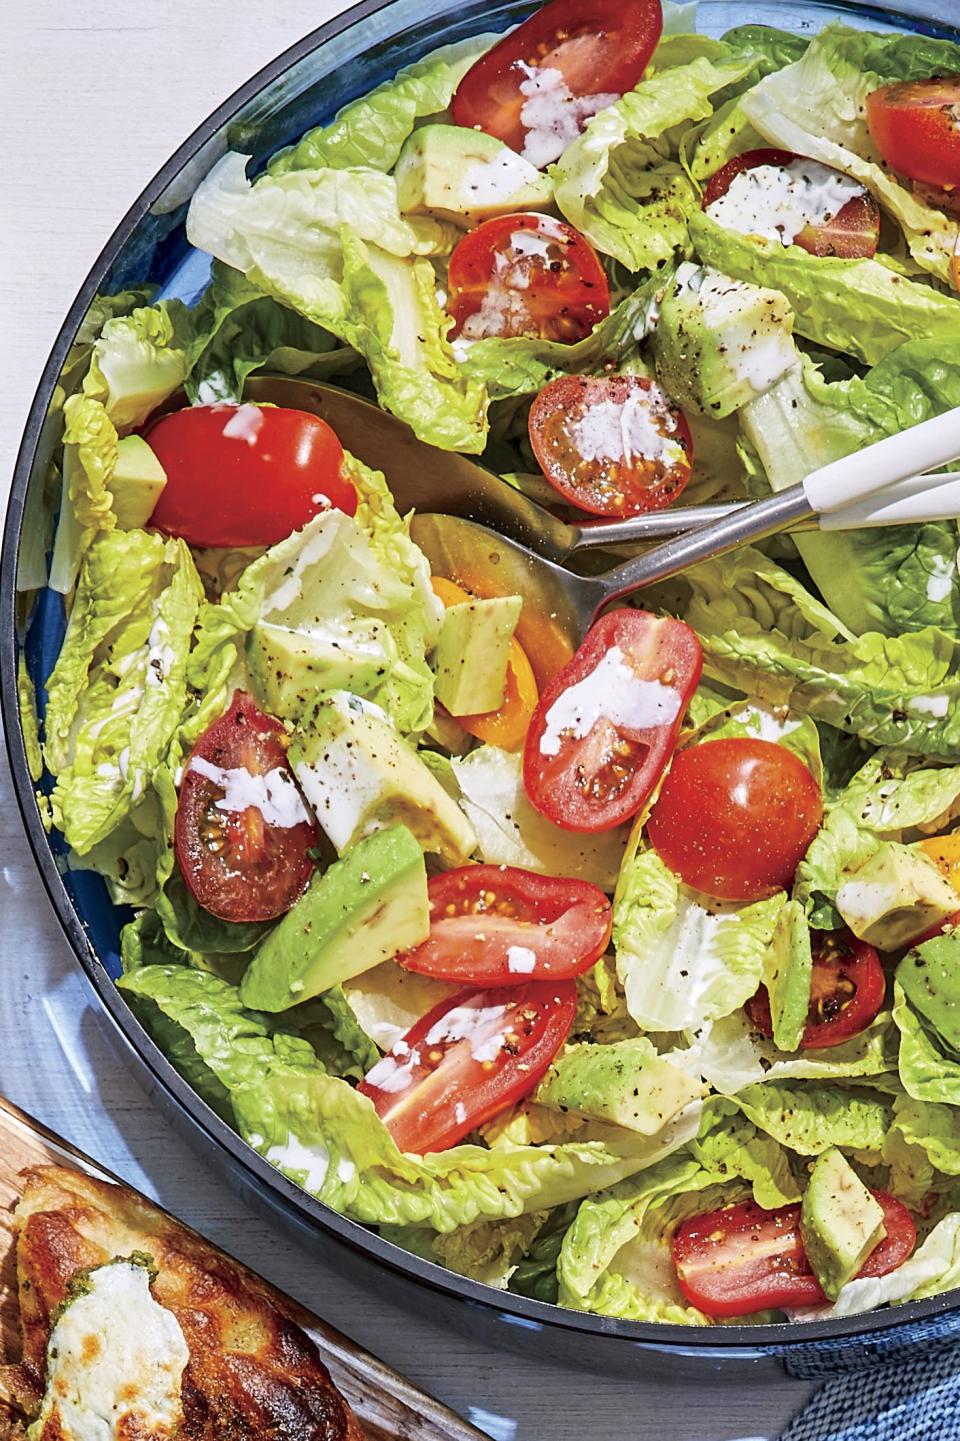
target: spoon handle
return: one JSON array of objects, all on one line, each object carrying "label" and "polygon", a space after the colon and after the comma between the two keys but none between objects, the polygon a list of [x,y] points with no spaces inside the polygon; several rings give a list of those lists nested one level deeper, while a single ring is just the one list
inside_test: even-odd
[{"label": "spoon handle", "polygon": [[811,472],[801,483],[770,497],[750,504],[699,530],[668,541],[606,573],[602,578],[605,594],[604,605],[643,586],[664,580],[698,563],[799,524],[815,516],[834,513],[849,505],[860,503],[929,468],[948,463],[960,454],[960,406]]}]

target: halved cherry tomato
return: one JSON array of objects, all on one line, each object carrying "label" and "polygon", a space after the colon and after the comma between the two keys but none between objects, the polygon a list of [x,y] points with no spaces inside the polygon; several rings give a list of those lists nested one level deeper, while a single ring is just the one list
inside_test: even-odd
[{"label": "halved cherry tomato", "polygon": [[402,968],[436,978],[483,986],[504,986],[532,981],[570,979],[588,970],[605,951],[611,935],[612,907],[604,893],[592,884],[576,879],[545,876],[511,866],[472,865],[438,874],[429,880],[431,923],[429,938],[416,948],[396,957]]},{"label": "halved cherry tomato", "polygon": [[524,754],[524,785],[531,803],[550,820],[567,830],[590,833],[611,829],[639,811],[652,793],[672,753],[688,702],[701,676],[703,651],[694,632],[681,621],[623,607],[606,615],[593,625],[575,655],[543,691],[529,729]]},{"label": "halved cherry tomato", "polygon": [[[748,1200],[682,1221],[673,1236],[672,1251],[680,1289],[686,1299],[710,1317],[722,1319],[774,1308],[790,1309],[827,1303],[827,1299],[807,1259],[800,1230],[800,1204],[768,1211]],[[882,1276],[896,1269],[907,1259],[916,1244],[916,1227],[910,1214],[900,1202],[883,1191],[872,1193],[882,1208],[886,1235],[868,1257],[857,1276]]]},{"label": "halved cherry tomato", "polygon": [[661,0],[552,0],[510,33],[473,65],[461,82],[452,102],[454,121],[462,127],[483,129],[527,156],[536,165],[543,166],[557,159],[578,133],[589,116],[635,87],[643,74],[662,32]]},{"label": "halved cherry tomato", "polygon": [[866,118],[871,139],[886,163],[893,169],[915,180],[941,187],[960,185],[960,75],[948,75],[921,80],[900,82],[880,87],[866,96]]},{"label": "halved cherry tomato", "polygon": [[467,233],[452,253],[448,270],[449,300],[446,308],[455,320],[454,334],[469,338],[531,336],[570,344],[583,338],[610,312],[609,284],[598,257],[584,237],[572,227],[549,216],[527,213],[495,217]]},{"label": "halved cherry tomato", "polygon": [[286,734],[279,721],[259,711],[250,695],[239,691],[226,714],[202,733],[187,762],[180,788],[175,827],[176,857],[184,879],[197,902],[212,914],[229,921],[259,921],[271,919],[286,912],[301,895],[314,869],[308,851],[318,843],[317,829],[302,800],[286,758]]},{"label": "halved cherry tomato", "polygon": [[[514,637],[510,643],[504,700],[496,711],[458,716],[455,721],[465,730],[479,739],[507,750],[515,750],[522,744],[538,700],[538,689],[532,667],[524,649]],[[433,576],[431,582],[435,593],[446,607],[470,601],[470,593],[445,577]]]},{"label": "halved cherry tomato", "polygon": [[304,411],[275,407],[219,404],[188,407],[161,417],[146,431],[146,438],[167,473],[167,482],[148,524],[197,546],[224,547],[269,546],[283,539],[323,510],[334,508],[353,516],[357,506],[356,490],[341,474],[344,452],[336,434],[325,421]]},{"label": "halved cherry tomato", "polygon": [[[801,1042],[802,1049],[824,1048],[839,1044],[867,1028],[881,1009],[885,998],[886,984],[882,967],[875,949],[846,930],[834,932],[812,931],[813,964],[808,1018]],[[761,986],[745,1007],[749,1019],[756,1029],[769,1038],[773,1033],[769,999],[766,987]]]},{"label": "halved cherry tomato", "polygon": [[641,376],[586,377],[563,376],[547,384],[533,402],[528,419],[529,440],[545,477],[565,500],[592,514],[622,518],[662,508],[679,496],[690,479],[693,453],[692,438],[685,418],[653,381]]},{"label": "halved cherry tomato", "polygon": [[812,774],[794,753],[773,742],[747,737],[707,741],[677,753],[647,823],[648,838],[663,861],[689,885],[721,900],[755,900],[789,886],[799,863],[822,822],[823,808],[821,790]]},{"label": "halved cherry tomato", "polygon": [[444,1150],[460,1141],[465,1135],[533,1090],[567,1037],[575,1017],[578,995],[573,981],[540,982],[499,990],[466,989],[443,1001],[420,1020],[367,1075],[357,1089],[369,1098],[401,1151],[419,1154]]},{"label": "halved cherry tomato", "polygon": [[[880,209],[874,197],[864,189],[862,194],[853,196],[833,215],[818,223],[808,222],[794,237],[783,235],[784,244],[791,243],[816,256],[833,256],[843,258],[872,258],[877,251],[880,231]],[[703,205],[706,210],[726,194],[737,175],[764,167],[778,167],[801,182],[806,171],[840,173],[794,153],[775,149],[756,149],[735,157],[714,174],[704,191]]]}]

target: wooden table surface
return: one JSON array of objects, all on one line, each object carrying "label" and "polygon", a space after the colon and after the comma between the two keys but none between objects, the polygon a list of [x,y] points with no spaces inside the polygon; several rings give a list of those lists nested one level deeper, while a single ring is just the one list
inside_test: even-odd
[{"label": "wooden table surface", "polygon": [[[105,1021],[94,1005],[34,871],[14,803],[4,755],[0,773],[0,1091],[326,1317],[501,1441],[725,1441],[774,1438],[807,1393],[806,1385],[786,1379],[746,1386],[738,1374],[699,1386],[673,1386],[649,1370],[619,1381],[496,1351],[431,1323],[427,1296],[411,1315],[336,1274],[246,1208],[164,1122],[108,1047]],[[0,510],[2,506],[28,405],[56,331],[83,277],[120,217],[155,170],[214,106],[275,54],[343,7],[333,0],[29,0],[5,6],[0,71],[4,163],[0,177]]]}]

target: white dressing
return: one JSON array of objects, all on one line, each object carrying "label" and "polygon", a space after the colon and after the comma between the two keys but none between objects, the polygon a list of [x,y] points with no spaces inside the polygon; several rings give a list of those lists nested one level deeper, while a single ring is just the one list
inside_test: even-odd
[{"label": "white dressing", "polygon": [[507,965],[510,972],[520,974],[529,974],[534,970],[537,960],[536,953],[528,947],[512,945],[507,949]]},{"label": "white dressing", "polygon": [[849,201],[867,193],[861,183],[842,173],[813,160],[798,158],[784,165],[762,165],[743,170],[735,177],[724,194],[707,206],[707,214],[725,229],[778,241],[788,246],[807,225],[820,226],[834,217]]},{"label": "white dressing", "polygon": [[503,1046],[507,1027],[503,1024],[508,1008],[505,1004],[481,1007],[462,1006],[452,1008],[433,1025],[425,1037],[425,1045],[432,1046],[466,1040],[470,1042],[473,1059],[480,1062],[495,1060]]},{"label": "white dressing", "polygon": [[264,420],[264,413],[261,407],[251,403],[246,403],[237,407],[230,416],[223,428],[223,434],[226,438],[242,440],[250,446],[256,445]]},{"label": "white dressing", "polygon": [[316,1192],[322,1188],[329,1168],[329,1155],[325,1147],[319,1142],[307,1146],[291,1131],[285,1142],[272,1145],[265,1153],[265,1159],[280,1170],[304,1172],[305,1178],[302,1184],[307,1191]]},{"label": "white dressing", "polygon": [[571,437],[584,460],[629,463],[638,458],[674,465],[683,461],[686,454],[680,442],[668,433],[677,431],[676,420],[667,398],[659,387],[653,386],[648,390],[631,392],[623,402],[605,400],[592,404],[569,428]]},{"label": "white dressing", "polygon": [[494,158],[475,162],[466,168],[461,179],[460,192],[460,203],[466,208],[492,206],[507,200],[513,195],[540,180],[539,172],[530,161],[506,147]]},{"label": "white dressing", "polygon": [[557,68],[531,66],[521,61],[518,67],[526,75],[519,88],[525,99],[519,116],[526,131],[522,156],[539,169],[558,159],[569,144],[579,135],[585,121],[620,98],[617,93],[601,93],[584,96],[574,96]]},{"label": "white dressing", "polygon": [[547,712],[545,729],[539,744],[540,754],[555,756],[559,753],[563,736],[570,735],[578,739],[586,737],[601,718],[605,718],[615,726],[637,731],[670,724],[677,718],[681,703],[680,692],[658,680],[641,679],[626,660],[620,648],[615,645],[607,652],[594,670],[580,682],[566,688]]},{"label": "white dressing", "polygon": [[277,767],[262,775],[253,775],[243,767],[226,768],[218,766],[196,755],[190,762],[189,770],[196,772],[224,789],[224,795],[215,802],[216,808],[229,813],[241,812],[251,807],[259,810],[266,824],[285,829],[310,821],[310,816],[290,775],[283,767]]}]

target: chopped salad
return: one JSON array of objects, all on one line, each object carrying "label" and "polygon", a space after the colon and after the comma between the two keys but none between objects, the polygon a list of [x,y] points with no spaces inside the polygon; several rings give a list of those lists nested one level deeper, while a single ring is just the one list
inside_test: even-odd
[{"label": "chopped salad", "polygon": [[[432,574],[384,475],[368,468],[317,414],[244,396],[257,372],[337,385],[378,401],[430,447],[425,465],[463,451],[557,514],[599,525],[667,506],[765,496],[822,465],[960,403],[960,44],[830,25],[812,39],[748,23],[715,40],[696,33],[695,7],[648,0],[553,0],[519,27],[435,50],[248,174],[248,156],[225,154],[192,196],[187,237],[213,258],[210,284],[194,306],[135,289],[97,299],[81,329],[57,391],[64,442],[51,478],[61,497],[48,584],[67,600],[67,631],[36,721],[30,678],[21,672],[25,728],[43,817],[123,909],[121,991],[157,1044],[203,1099],[270,1163],[326,1204],[463,1276],[603,1316],[687,1324],[845,1315],[960,1285],[960,594],[955,523],[793,534],[710,561],[600,617],[573,652],[522,601],[473,576]],[[25,532],[21,584],[48,581],[40,520]]]}]

